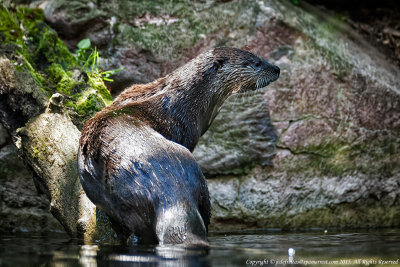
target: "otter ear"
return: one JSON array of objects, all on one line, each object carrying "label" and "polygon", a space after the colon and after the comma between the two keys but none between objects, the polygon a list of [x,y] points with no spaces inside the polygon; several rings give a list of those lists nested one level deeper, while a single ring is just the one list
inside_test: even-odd
[{"label": "otter ear", "polygon": [[204,72],[204,75],[216,74],[217,70],[223,67],[225,60],[223,59],[216,59],[218,60],[214,60],[214,62],[213,62],[211,67]]}]

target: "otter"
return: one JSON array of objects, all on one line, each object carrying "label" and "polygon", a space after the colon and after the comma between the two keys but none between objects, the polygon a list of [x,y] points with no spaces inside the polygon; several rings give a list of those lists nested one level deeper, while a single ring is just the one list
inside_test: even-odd
[{"label": "otter", "polygon": [[134,234],[140,244],[160,244],[207,245],[208,226],[210,222],[210,199],[205,178],[192,153],[200,137],[208,129],[226,98],[233,94],[264,87],[279,78],[280,69],[251,52],[235,48],[219,47],[201,54],[183,66],[166,76],[147,84],[135,85],[124,90],[111,105],[99,112],[85,124],[82,130],[78,155],[78,165],[80,181],[88,197],[97,207],[108,215],[119,237],[123,240]]}]

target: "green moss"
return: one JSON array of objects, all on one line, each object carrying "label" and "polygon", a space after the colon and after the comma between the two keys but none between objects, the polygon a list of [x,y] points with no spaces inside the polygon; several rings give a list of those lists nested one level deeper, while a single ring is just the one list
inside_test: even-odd
[{"label": "green moss", "polygon": [[15,10],[10,10],[1,5],[0,8],[0,28],[1,38],[4,43],[15,43],[21,48],[26,46],[24,40],[29,41],[25,33],[33,29],[35,24],[39,21],[43,21],[43,14],[41,10],[37,9],[31,9],[20,7]]},{"label": "green moss", "polygon": [[42,35],[38,32],[40,39],[37,40],[38,42],[37,48],[34,55],[34,60],[37,64],[37,68],[41,69],[49,64],[55,63],[60,65],[65,69],[70,69],[76,67],[76,62],[75,57],[71,54],[66,46],[58,37],[57,33],[46,25],[40,24],[43,31]]},{"label": "green moss", "polygon": [[96,91],[96,92],[102,100],[105,105],[108,105],[112,103],[112,98],[109,91],[108,90],[104,83],[103,79],[99,76],[97,74],[99,73],[94,73],[90,75],[89,76],[88,85]]},{"label": "green moss", "polygon": [[96,110],[99,110],[105,107],[104,103],[101,98],[100,98],[95,94],[90,94],[83,100],[79,102],[81,103],[76,104],[72,102],[68,102],[68,106],[76,108],[76,112],[77,112],[79,116],[85,116],[86,114],[90,114],[91,116],[95,114]]},{"label": "green moss", "polygon": [[399,171],[398,158],[398,151],[400,151],[400,144],[394,139],[389,138],[384,141],[374,140],[370,140],[362,143],[352,144],[332,141],[318,146],[308,146],[299,151],[293,151],[295,160],[291,157],[283,160],[279,164],[286,172],[293,173],[298,173],[340,176],[349,173],[361,173],[369,175],[375,175],[379,174],[383,177],[389,177],[394,175]]},{"label": "green moss", "polygon": [[53,198],[58,199],[59,199],[61,195],[61,191],[60,188],[57,188],[56,191],[52,196]]},{"label": "green moss", "polygon": [[[134,43],[144,49],[152,51],[158,57],[167,57],[174,58],[180,56],[181,51],[190,48],[200,40],[213,33],[218,32],[223,33],[220,35],[228,34],[232,28],[248,31],[255,18],[245,13],[251,13],[254,8],[259,5],[253,1],[245,1],[208,5],[194,1],[176,1],[160,1],[155,3],[152,1],[137,1],[136,4],[127,4],[127,2],[119,1],[120,8],[117,10],[124,10],[119,14],[112,14],[119,18],[116,27],[119,36],[118,39],[123,43]],[[134,22],[141,16],[148,13],[162,23],[157,24],[148,23],[145,19],[140,22]],[[224,45],[226,41],[219,39],[218,45]],[[102,7],[104,11],[108,5],[106,4]],[[175,21],[167,23],[166,21],[172,19]],[[224,20],[220,19],[223,13]]]},{"label": "green moss", "polygon": [[31,64],[26,58],[26,57],[21,54],[19,54],[21,57],[24,63],[16,68],[19,71],[26,71],[30,73],[34,79],[37,84],[42,85],[46,83],[46,78],[45,78],[43,73],[39,72],[36,71]]},{"label": "green moss", "polygon": [[65,69],[75,67],[75,62],[74,57],[68,50],[64,43],[59,39],[56,32],[43,22],[44,17],[41,9],[31,9],[23,7],[19,7],[15,9],[7,9],[1,5],[0,10],[0,33],[4,41],[0,48],[11,45],[15,47],[15,60],[18,66],[17,70],[22,70],[31,73],[35,80],[41,87],[45,87],[47,79],[52,74],[46,72],[47,66],[53,63],[60,64]]},{"label": "green moss", "polygon": [[[2,41],[0,44],[0,52],[5,51],[14,51],[10,54],[5,55],[13,60],[17,71],[24,71],[30,73],[42,91],[48,98],[56,92],[62,93],[68,99],[67,108],[76,125],[81,126],[91,116],[112,102],[112,98],[101,78],[94,75],[88,76],[79,69],[76,58],[71,54],[66,46],[58,37],[56,32],[43,22],[43,12],[39,9],[31,9],[20,7],[13,9],[6,9],[3,5],[0,8],[0,37]],[[9,49],[11,45],[14,49]],[[89,102],[84,103],[85,99]]]},{"label": "green moss", "polygon": [[87,83],[88,88],[80,93],[73,95],[73,100],[67,101],[67,107],[75,113],[76,113],[78,118],[81,123],[85,121],[89,118],[93,116],[94,114],[108,105],[112,103],[112,98],[109,92],[105,86],[103,80],[99,77],[94,76],[96,75],[89,75]]},{"label": "green moss", "polygon": [[71,77],[70,73],[67,72],[60,64],[54,63],[45,71],[50,75],[51,80],[54,84],[58,92],[69,95],[72,93],[72,89],[77,85],[77,82],[73,79]]},{"label": "green moss", "polygon": [[40,147],[32,146],[31,149],[33,153],[32,157],[37,159],[40,160],[44,160],[44,153],[47,153],[47,148],[45,147]]}]

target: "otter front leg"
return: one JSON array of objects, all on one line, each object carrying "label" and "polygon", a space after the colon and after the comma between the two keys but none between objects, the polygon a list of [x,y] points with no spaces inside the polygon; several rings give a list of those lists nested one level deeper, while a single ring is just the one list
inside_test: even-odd
[{"label": "otter front leg", "polygon": [[110,220],[112,227],[116,233],[121,245],[125,246],[129,245],[138,244],[153,244],[157,243],[157,236],[153,233],[155,232],[150,230],[148,231],[144,231],[141,233],[136,233],[133,228],[133,231],[131,230],[126,226],[111,218],[110,219]]},{"label": "otter front leg", "polygon": [[157,237],[160,245],[167,244],[186,244],[192,246],[200,245],[207,246],[207,231],[202,218],[198,210],[192,207],[192,203],[188,203],[182,200],[182,202],[173,206],[161,209],[157,215],[156,230]]},{"label": "otter front leg", "polygon": [[128,245],[131,238],[132,232],[125,226],[121,224],[116,220],[108,216],[109,219],[111,223],[111,225],[113,229],[116,233],[121,245]]}]

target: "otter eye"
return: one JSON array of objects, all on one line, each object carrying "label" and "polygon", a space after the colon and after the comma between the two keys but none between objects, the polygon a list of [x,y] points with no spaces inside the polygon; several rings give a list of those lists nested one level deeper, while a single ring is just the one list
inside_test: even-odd
[{"label": "otter eye", "polygon": [[255,59],[255,60],[250,63],[251,68],[253,68],[255,70],[260,70],[260,69],[263,65],[262,61],[260,60]]},{"label": "otter eye", "polygon": [[224,60],[223,59],[219,59],[215,61],[217,62],[215,64],[217,68],[218,69],[222,67],[224,63]]}]

